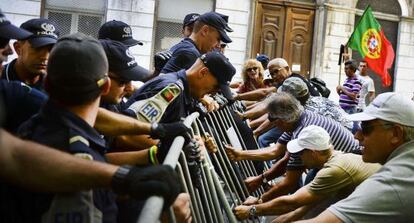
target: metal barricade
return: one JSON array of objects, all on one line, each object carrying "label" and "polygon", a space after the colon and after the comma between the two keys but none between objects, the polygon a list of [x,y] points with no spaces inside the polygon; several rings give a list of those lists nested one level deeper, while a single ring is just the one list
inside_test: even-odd
[{"label": "metal barricade", "polygon": [[[188,127],[192,126],[194,135],[205,136],[208,132],[213,138],[219,150],[215,153],[208,154],[205,150],[204,158],[200,164],[199,173],[196,177],[191,173],[193,166],[189,164],[183,151],[184,143],[184,138],[180,136],[175,138],[165,159],[162,165],[169,165],[175,169],[180,177],[180,182],[184,191],[190,195],[192,218],[194,223],[220,223],[229,222],[233,223],[238,222],[232,211],[232,208],[242,203],[250,194],[243,180],[248,177],[257,175],[256,169],[251,161],[240,161],[236,162],[232,161],[227,157],[223,143],[230,144],[232,141],[238,143],[242,149],[247,149],[243,138],[240,133],[232,114],[233,110],[238,108],[229,106],[224,104],[218,111],[204,114],[200,118],[198,113],[196,112],[187,117],[184,122]],[[138,220],[139,223],[152,223],[158,222],[163,206],[163,198],[158,196],[153,196],[147,200]],[[264,192],[263,188],[261,188],[251,195],[259,196]],[[243,222],[260,222],[258,218],[241,221]],[[175,222],[174,215],[170,211],[170,222]]]}]

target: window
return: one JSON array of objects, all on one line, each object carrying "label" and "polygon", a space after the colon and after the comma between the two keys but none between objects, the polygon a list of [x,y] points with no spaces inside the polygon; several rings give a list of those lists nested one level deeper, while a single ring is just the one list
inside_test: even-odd
[{"label": "window", "polygon": [[190,13],[200,13],[200,14],[214,10],[214,0],[177,0],[173,1],[169,0],[159,0],[158,2],[155,39],[154,42],[154,52],[158,52],[163,50],[167,50],[177,43],[182,39],[182,23],[185,16]]},{"label": "window", "polygon": [[106,0],[47,0],[45,2],[45,17],[57,24],[61,36],[72,33],[79,32],[95,37],[97,37],[99,28],[104,21],[104,14],[106,6]]}]

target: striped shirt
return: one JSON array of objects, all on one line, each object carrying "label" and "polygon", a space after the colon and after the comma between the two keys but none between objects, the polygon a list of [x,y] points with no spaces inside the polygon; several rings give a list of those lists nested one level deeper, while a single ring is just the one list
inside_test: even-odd
[{"label": "striped shirt", "polygon": [[[299,122],[295,129],[291,133],[284,132],[277,142],[285,145],[291,140],[297,138],[302,129],[308,126],[313,125],[319,126],[325,129],[329,134],[331,138],[331,142],[334,146],[334,150],[341,151],[347,153],[359,150],[359,142],[353,136],[351,132],[344,127],[338,122],[330,118],[327,118],[318,114],[305,110],[302,114],[300,118]],[[290,154],[289,160],[287,165],[287,169],[303,169],[303,163],[298,154]]]},{"label": "striped shirt", "polygon": [[[343,85],[346,91],[357,94],[359,94],[362,87],[362,83],[361,82],[355,74],[353,77],[349,78],[346,79]],[[346,109],[352,108],[357,106],[359,101],[357,97],[355,100],[353,100],[348,96],[346,94],[342,92],[341,94],[340,92],[339,103],[341,108]]]}]

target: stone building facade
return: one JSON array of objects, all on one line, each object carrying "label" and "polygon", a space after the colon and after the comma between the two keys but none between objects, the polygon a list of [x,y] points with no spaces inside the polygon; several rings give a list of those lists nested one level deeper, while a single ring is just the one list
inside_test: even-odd
[{"label": "stone building facade", "polygon": [[[268,41],[267,38],[276,43],[286,35],[290,35],[289,30],[285,30],[281,33],[267,36],[266,31],[256,25],[263,21],[271,23],[277,20],[264,21],[268,18],[272,18],[272,11],[263,11],[263,9],[270,10],[284,9],[281,15],[285,17],[286,23],[285,27],[294,26],[288,21],[296,21],[300,25],[303,18],[299,14],[305,9],[312,14],[306,18],[311,18],[309,36],[306,45],[309,49],[303,58],[309,66],[302,73],[311,77],[321,77],[333,92],[330,96],[336,101],[337,96],[334,90],[338,82],[339,65],[337,64],[340,44],[346,43],[355,26],[356,20],[362,13],[366,5],[370,4],[376,17],[385,28],[386,32],[394,42],[395,59],[393,71],[394,75],[393,86],[389,88],[381,88],[379,79],[376,79],[377,92],[388,91],[396,91],[410,98],[414,95],[414,0],[275,0],[124,0],[0,0],[0,7],[6,14],[8,18],[18,25],[31,18],[42,17],[57,19],[59,23],[66,24],[65,32],[81,31],[94,33],[96,25],[112,19],[121,20],[131,25],[134,37],[144,42],[144,46],[136,46],[131,49],[141,66],[150,68],[152,63],[152,56],[157,50],[165,48],[180,40],[179,30],[181,21],[186,13],[195,12],[201,13],[212,10],[229,15],[229,24],[235,31],[229,35],[233,40],[226,50],[225,54],[237,68],[239,73],[244,60],[263,52],[260,41]],[[301,53],[300,43],[302,34],[298,32],[297,36],[280,43],[282,47],[273,56],[280,56],[287,55],[283,51],[290,50],[289,43],[294,48],[290,56],[294,62],[294,49]],[[298,11],[298,18],[289,17],[287,13]],[[352,57],[358,57],[353,51]],[[276,31],[281,27],[274,26]],[[345,74],[341,71],[343,80]]]}]

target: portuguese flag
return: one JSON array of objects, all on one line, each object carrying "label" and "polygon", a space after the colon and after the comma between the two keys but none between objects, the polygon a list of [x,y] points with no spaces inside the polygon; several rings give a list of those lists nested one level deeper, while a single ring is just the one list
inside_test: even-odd
[{"label": "portuguese flag", "polygon": [[382,78],[382,84],[386,87],[390,86],[392,82],[391,77],[388,71],[392,66],[395,56],[394,51],[390,42],[386,38],[380,24],[378,22],[372,14],[372,10],[369,5],[364,12],[357,25],[349,40],[348,41],[347,46],[354,50],[357,50],[360,54],[367,62],[369,68]]}]

